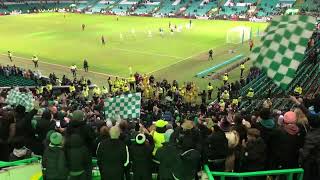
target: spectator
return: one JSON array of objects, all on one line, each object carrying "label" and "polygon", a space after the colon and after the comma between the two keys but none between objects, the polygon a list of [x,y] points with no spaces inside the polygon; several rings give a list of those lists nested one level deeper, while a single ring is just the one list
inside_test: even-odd
[{"label": "spectator", "polygon": [[153,137],[155,145],[155,147],[153,151],[153,155],[155,155],[158,148],[162,147],[162,143],[166,142],[165,141],[164,133],[166,132],[166,125],[169,123],[166,121],[162,120],[158,120],[158,122],[157,120],[155,124],[156,128],[155,131],[152,131],[151,134]]},{"label": "spectator", "polygon": [[225,160],[227,156],[228,150],[228,141],[225,134],[220,128],[219,126],[215,125],[213,127],[213,133],[207,138],[204,149],[203,159],[204,159],[206,163],[208,163],[210,169],[214,169],[217,171],[223,171],[225,168]]},{"label": "spectator", "polygon": [[42,166],[43,176],[45,180],[67,180],[68,178],[67,162],[66,159],[65,154],[63,150],[62,143],[63,145],[63,138],[61,134],[57,132],[53,132],[49,137],[50,137],[50,143],[46,150],[45,150],[43,155],[42,158]]},{"label": "spectator", "polygon": [[243,149],[241,161],[242,166],[241,167],[241,171],[244,172],[257,171],[261,171],[265,169],[266,155],[266,146],[263,140],[260,136],[260,132],[258,129],[250,128],[249,130],[248,128],[248,133],[247,142],[244,138],[242,142]]},{"label": "spectator", "polygon": [[[87,124],[86,124],[84,111],[78,110],[77,110],[72,113],[72,115],[71,120],[66,129],[66,137],[67,139],[72,135],[76,134],[80,136],[88,150],[89,154],[88,155],[89,157],[87,158],[91,159],[92,157],[92,152],[94,148],[94,133],[91,127]],[[85,171],[86,175],[89,179],[91,179],[92,173],[92,168],[91,163],[90,163]]]},{"label": "spectator", "polygon": [[[299,129],[297,125],[296,124],[297,119],[295,113],[291,111],[284,113],[283,127],[275,130],[270,137],[271,139],[269,143],[270,143],[270,150],[271,154],[270,158],[272,162],[272,167],[276,169],[280,169],[297,168],[298,166],[298,162],[299,148],[301,148],[303,144],[303,141],[299,133]],[[281,151],[278,150],[281,149]]]},{"label": "spectator", "polygon": [[67,137],[65,144],[65,151],[67,163],[67,166],[69,170],[69,174],[70,180],[90,180],[90,179],[89,175],[88,177],[85,171],[90,168],[91,160],[91,156],[88,149],[85,145],[82,138],[77,134],[73,134]]},{"label": "spectator", "polygon": [[97,156],[98,164],[102,180],[110,180],[108,179],[117,180],[123,180],[124,178],[124,168],[128,165],[129,161],[129,153],[128,148],[123,142],[119,140],[120,132],[119,128],[114,126],[110,129],[109,133],[110,135],[110,139],[104,140],[100,143],[99,144],[97,150]]},{"label": "spectator", "polygon": [[159,166],[158,177],[159,175],[159,180],[172,180],[173,178],[172,173],[173,165],[175,162],[175,156],[178,152],[177,153],[178,149],[177,148],[171,139],[171,136],[174,131],[175,130],[169,129],[164,133],[165,139],[165,143],[164,141],[163,146],[158,149],[156,153],[155,157],[157,161],[160,165]]},{"label": "spectator", "polygon": [[26,159],[31,157],[32,153],[32,151],[24,146],[26,145],[25,142],[24,137],[20,137],[22,136],[18,137],[15,137],[12,142],[13,148],[14,148],[12,153],[10,154],[9,161],[14,161]]},{"label": "spectator", "polygon": [[148,180],[152,179],[152,152],[154,147],[153,138],[148,134],[138,134],[135,139],[135,143],[130,146],[130,156],[132,163],[133,179],[136,180]]}]

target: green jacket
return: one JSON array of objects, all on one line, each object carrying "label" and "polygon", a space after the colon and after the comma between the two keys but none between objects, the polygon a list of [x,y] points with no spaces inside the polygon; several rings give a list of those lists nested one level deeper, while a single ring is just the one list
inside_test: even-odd
[{"label": "green jacket", "polygon": [[65,180],[68,178],[68,171],[66,163],[66,158],[62,147],[60,146],[55,146],[49,145],[45,151],[42,157],[42,162],[43,174],[45,178],[46,179]]}]

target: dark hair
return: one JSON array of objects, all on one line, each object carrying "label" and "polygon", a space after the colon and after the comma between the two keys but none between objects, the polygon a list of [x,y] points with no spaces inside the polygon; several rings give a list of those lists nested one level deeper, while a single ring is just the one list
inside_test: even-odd
[{"label": "dark hair", "polygon": [[50,111],[49,110],[45,110],[42,114],[42,119],[49,120],[51,120],[52,115]]},{"label": "dark hair", "polygon": [[234,121],[235,124],[242,124],[243,117],[242,116],[240,113],[236,113],[233,121]]},{"label": "dark hair", "polygon": [[19,149],[25,146],[25,140],[23,136],[17,136],[18,137],[15,137],[12,139],[12,143],[13,147]]},{"label": "dark hair", "polygon": [[271,115],[271,112],[269,108],[264,108],[260,110],[259,115],[261,118],[262,119],[269,119]]}]

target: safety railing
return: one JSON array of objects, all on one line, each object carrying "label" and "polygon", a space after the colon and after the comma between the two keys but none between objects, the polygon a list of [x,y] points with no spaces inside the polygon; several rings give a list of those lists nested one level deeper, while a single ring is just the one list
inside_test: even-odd
[{"label": "safety railing", "polygon": [[[27,165],[34,163],[40,163],[41,159],[41,156],[34,156],[31,158],[15,161],[10,162],[4,161],[0,161],[0,169],[4,168],[10,168],[14,166],[18,166]],[[92,161],[93,170],[92,171],[92,176],[93,180],[100,179],[100,174],[97,163],[97,159],[93,158]]]},{"label": "safety railing", "polygon": [[207,175],[209,180],[214,180],[214,177],[219,177],[220,180],[225,180],[226,177],[239,178],[237,179],[242,180],[247,177],[269,176],[285,175],[287,180],[293,180],[295,173],[296,175],[296,179],[299,180],[303,180],[303,178],[304,170],[301,168],[292,169],[272,170],[266,171],[246,172],[239,173],[229,172],[222,172],[210,171],[209,167],[206,164],[204,167],[205,172]]},{"label": "safety railing", "polygon": [[39,156],[34,156],[34,157],[26,159],[15,161],[8,162],[6,161],[0,161],[0,168],[15,166],[23,165],[32,163],[36,162],[40,162],[38,161],[42,158]]}]

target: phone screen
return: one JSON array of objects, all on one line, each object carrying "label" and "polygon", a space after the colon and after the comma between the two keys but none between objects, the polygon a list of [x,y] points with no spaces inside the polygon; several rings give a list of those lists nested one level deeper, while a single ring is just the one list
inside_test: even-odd
[{"label": "phone screen", "polygon": [[60,121],[56,121],[56,127],[60,128]]}]

